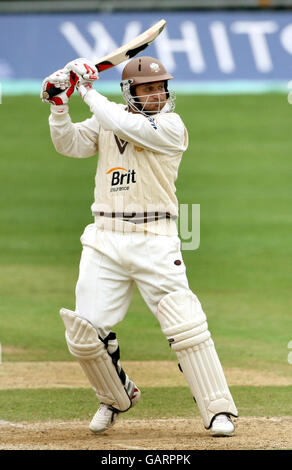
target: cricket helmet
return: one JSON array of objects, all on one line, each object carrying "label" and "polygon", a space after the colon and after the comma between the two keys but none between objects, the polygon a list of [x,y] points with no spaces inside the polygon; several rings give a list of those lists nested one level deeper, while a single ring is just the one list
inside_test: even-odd
[{"label": "cricket helmet", "polygon": [[164,83],[167,100],[165,103],[169,105],[166,111],[172,111],[175,106],[175,94],[168,91],[168,81],[174,77],[167,72],[163,64],[155,58],[148,56],[143,56],[141,57],[137,57],[129,61],[123,70],[122,75],[121,88],[125,99],[128,105],[137,111],[141,112],[143,114],[148,115],[148,113],[142,109],[140,102],[136,95],[136,86],[142,84],[163,81]]}]

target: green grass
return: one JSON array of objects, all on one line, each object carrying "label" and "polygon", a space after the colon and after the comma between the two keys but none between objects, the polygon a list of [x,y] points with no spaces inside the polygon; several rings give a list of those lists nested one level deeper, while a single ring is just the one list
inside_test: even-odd
[{"label": "green grass", "polygon": [[[55,420],[89,420],[97,409],[97,402],[94,392],[89,389],[65,389],[32,389],[28,390],[14,389],[0,391],[0,420],[15,422],[27,422]],[[142,388],[142,399],[138,406],[121,415],[121,419],[166,418],[177,417],[186,418],[199,417],[198,409],[191,396],[188,388],[184,387],[161,388],[157,387]],[[291,387],[239,387],[235,386],[230,388],[235,402],[240,404],[239,411],[240,416],[286,416],[292,414],[291,393]],[[267,412],[267,402],[270,407]]]},{"label": "green grass", "polygon": [[[177,98],[177,108],[189,130],[190,145],[182,160],[177,183],[177,194],[180,202],[201,204],[201,244],[198,250],[184,252],[190,286],[202,302],[222,363],[227,366],[280,370],[287,375],[292,373],[287,361],[288,343],[291,339],[291,234],[292,223],[291,198],[292,141],[291,136],[292,114],[284,95],[271,94],[259,96],[198,96]],[[0,167],[2,196],[0,201],[1,219],[0,243],[1,259],[0,282],[0,340],[2,344],[4,361],[71,360],[64,339],[64,328],[58,313],[62,306],[74,309],[74,292],[81,249],[79,238],[86,224],[92,221],[90,210],[97,158],[72,159],[57,155],[50,140],[48,122],[49,108],[36,97],[4,97],[0,115],[1,135],[1,152]],[[123,360],[175,359],[155,319],[136,290],[125,322],[117,326]],[[89,117],[87,107],[75,96],[71,106],[73,122]]]}]

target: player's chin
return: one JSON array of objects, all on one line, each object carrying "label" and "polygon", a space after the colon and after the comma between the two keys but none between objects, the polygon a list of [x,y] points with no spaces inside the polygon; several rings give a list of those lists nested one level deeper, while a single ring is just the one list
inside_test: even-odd
[{"label": "player's chin", "polygon": [[153,113],[157,113],[161,111],[161,107],[160,103],[156,103],[158,104],[153,104],[148,106],[147,109],[144,109],[148,112]]}]

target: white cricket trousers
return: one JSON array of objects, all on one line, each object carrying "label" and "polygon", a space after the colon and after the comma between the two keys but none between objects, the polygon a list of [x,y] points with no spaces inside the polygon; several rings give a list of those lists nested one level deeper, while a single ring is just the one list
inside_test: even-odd
[{"label": "white cricket trousers", "polygon": [[178,236],[163,236],[140,232],[131,232],[125,233],[99,229],[95,224],[90,224],[86,228],[81,238],[83,249],[80,262],[79,275],[76,287],[76,313],[87,320],[96,328],[98,333],[102,338],[106,337],[116,324],[123,320],[129,307],[135,282],[149,309],[156,315],[158,304],[163,297],[167,294],[180,289],[189,289],[186,271],[180,248],[180,240]]}]

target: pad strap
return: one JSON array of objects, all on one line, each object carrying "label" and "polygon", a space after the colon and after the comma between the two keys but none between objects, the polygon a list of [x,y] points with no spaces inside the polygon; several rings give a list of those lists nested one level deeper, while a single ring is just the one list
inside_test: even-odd
[{"label": "pad strap", "polygon": [[74,314],[76,313],[64,308],[59,311],[66,328],[65,336],[68,346],[70,352],[78,361],[96,393],[101,403],[109,404],[115,409],[119,411],[126,411],[131,407],[132,403],[130,397],[132,392],[127,389],[126,376],[119,364],[119,351],[114,353],[112,358],[105,345],[110,349],[109,344],[113,338],[117,344],[116,338],[108,337],[102,341],[99,337],[95,328],[86,320]]}]

